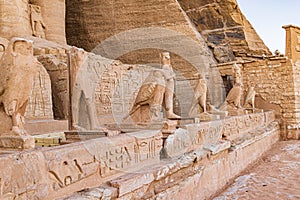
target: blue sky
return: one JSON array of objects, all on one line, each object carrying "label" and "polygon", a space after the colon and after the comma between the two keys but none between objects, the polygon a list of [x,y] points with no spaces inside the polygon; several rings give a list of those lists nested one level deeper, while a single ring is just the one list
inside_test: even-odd
[{"label": "blue sky", "polygon": [[285,53],[285,30],[281,28],[284,25],[292,24],[300,27],[300,0],[237,0],[240,8],[246,17],[254,27],[256,31],[273,53],[277,48],[281,53]]}]

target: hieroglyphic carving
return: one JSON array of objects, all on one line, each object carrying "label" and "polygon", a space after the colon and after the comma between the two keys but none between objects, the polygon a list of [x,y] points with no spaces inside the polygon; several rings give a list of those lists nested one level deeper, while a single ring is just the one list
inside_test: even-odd
[{"label": "hieroglyphic carving", "polygon": [[25,115],[26,119],[53,119],[52,99],[51,90],[51,81],[49,76],[46,70],[43,66],[39,66],[39,70],[37,70],[37,72],[33,80],[33,85]]},{"label": "hieroglyphic carving", "polygon": [[103,177],[105,177],[115,173],[116,170],[123,170],[130,166],[133,158],[132,159],[132,154],[133,152],[129,150],[129,148],[125,145],[123,146],[119,146],[105,150],[104,156],[103,154],[101,158],[100,175]]},{"label": "hieroglyphic carving", "polygon": [[99,81],[98,81],[95,93],[95,103],[97,111],[97,115],[103,115],[112,114],[112,100],[113,96],[116,98],[121,98],[120,93],[119,88],[121,76],[121,67],[118,65],[111,65],[113,66],[108,66],[108,67],[102,74]]},{"label": "hieroglyphic carving", "polygon": [[254,130],[257,128],[264,126],[265,119],[265,115],[262,113],[254,113],[256,114],[251,114],[247,115],[239,116],[232,117],[225,120],[224,121],[223,131],[223,136],[227,139],[234,140],[232,139],[238,138],[243,136],[243,134],[250,130]]},{"label": "hieroglyphic carving", "polygon": [[[81,153],[83,153],[82,150],[77,149],[72,152],[68,152],[69,156],[60,156],[69,159],[54,159],[48,163],[49,171],[49,176],[52,181],[52,189],[55,191],[59,190],[68,186],[97,173],[98,168],[99,164],[96,160],[94,156],[89,154],[85,154],[85,156],[80,156]],[[56,154],[52,154],[50,153],[46,155],[52,158]]]},{"label": "hieroglyphic carving", "polygon": [[137,132],[129,135],[134,137],[136,142],[134,146],[135,163],[140,163],[145,161],[149,162],[151,160],[159,157],[159,154],[162,147],[162,135],[160,131],[140,131],[142,132]]}]

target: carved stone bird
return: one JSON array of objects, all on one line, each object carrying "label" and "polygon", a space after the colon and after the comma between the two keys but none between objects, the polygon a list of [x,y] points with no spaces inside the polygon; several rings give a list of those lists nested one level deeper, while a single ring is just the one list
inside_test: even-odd
[{"label": "carved stone bird", "polygon": [[131,110],[128,115],[129,116],[136,112],[141,106],[149,104],[151,100],[154,95],[157,85],[157,83],[149,83],[145,85],[142,85],[139,91],[134,104]]},{"label": "carved stone bird", "polygon": [[197,105],[199,105],[203,112],[207,112],[206,108],[207,92],[207,85],[205,80],[203,79],[199,79],[199,81],[197,85],[194,90],[194,94],[191,107],[189,112],[189,116],[191,116],[192,112],[196,106]]},{"label": "carved stone bird", "polygon": [[155,99],[154,96],[159,92],[161,92],[161,96],[163,97],[164,90],[163,92],[159,90],[159,87],[163,88],[163,91],[165,87],[165,75],[163,71],[161,70],[154,70],[154,71],[150,73],[148,77],[145,80],[138,93],[132,108],[128,115],[123,118],[124,120],[126,119],[133,114],[141,107],[145,105],[149,105],[151,107],[150,103],[151,104],[156,104],[161,105],[162,98],[161,99]]},{"label": "carved stone bird", "polygon": [[250,86],[248,89],[244,104],[244,108],[246,108],[249,104],[254,111],[255,108],[255,97],[256,93],[253,86]]},{"label": "carved stone bird", "polygon": [[233,106],[237,108],[241,108],[241,102],[240,104],[242,94],[243,94],[242,84],[238,83],[233,86],[233,87],[230,91],[226,99],[226,101],[228,104],[232,104]]}]

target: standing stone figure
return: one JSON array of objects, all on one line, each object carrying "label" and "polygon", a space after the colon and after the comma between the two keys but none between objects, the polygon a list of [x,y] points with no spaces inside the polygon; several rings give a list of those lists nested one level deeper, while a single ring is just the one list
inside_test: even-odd
[{"label": "standing stone figure", "polygon": [[[94,130],[98,130],[99,127],[95,110],[96,110],[94,100],[94,93],[93,89],[90,84],[92,78],[90,77],[88,72],[81,76],[77,76],[82,65],[86,64],[88,55],[84,50],[74,47],[71,49],[70,60],[71,74],[72,78],[71,84],[72,88],[69,89],[72,91],[72,129],[77,130],[87,130],[85,129]],[[83,99],[86,105],[86,108],[89,125],[89,128],[84,128],[79,119],[80,115],[80,107],[82,99]]]},{"label": "standing stone figure", "polygon": [[36,5],[31,4],[30,7],[30,18],[32,31],[34,36],[41,38],[45,38],[45,32],[46,26],[43,20],[41,12],[41,7]]},{"label": "standing stone figure", "polygon": [[173,101],[174,97],[175,83],[175,78],[176,74],[175,74],[171,65],[170,56],[169,52],[163,52],[161,54],[162,70],[164,71],[166,79],[165,103],[166,107],[166,117],[169,119],[177,119],[181,118],[181,117],[175,114],[173,109],[174,105]]},{"label": "standing stone figure", "polygon": [[[207,121],[219,119],[222,115],[222,117],[226,117],[228,113],[224,111],[219,110],[216,108],[210,103],[208,89],[206,80],[200,75],[202,74],[197,74],[199,78],[198,84],[196,86],[194,90],[194,94],[191,107],[188,115],[191,117],[199,117],[201,121]],[[197,112],[197,115],[193,114],[195,112],[193,112],[195,108],[197,105],[199,106],[200,116]]]},{"label": "standing stone figure", "polygon": [[198,104],[200,107],[200,113],[206,113],[207,111],[207,90],[208,92],[206,80],[201,77],[201,75],[199,75],[199,80],[197,85],[194,90],[194,94],[191,107],[189,112],[189,116],[191,116],[193,111]]},{"label": "standing stone figure", "polygon": [[123,119],[127,119],[130,116],[136,123],[141,124],[147,124],[151,122],[160,120],[160,114],[162,109],[162,105],[164,98],[166,81],[165,74],[163,70],[158,69],[152,71],[145,80],[138,93],[132,108],[128,115]]},{"label": "standing stone figure", "polygon": [[174,94],[175,74],[170,64],[170,56],[169,52],[165,52],[161,54],[162,69],[156,69],[151,72],[150,73],[143,83],[139,91],[135,101],[132,108],[129,113],[124,119],[126,119],[130,116],[136,124],[148,124],[152,122],[161,120],[160,114],[162,109],[163,101],[165,101],[166,115],[167,119],[178,119],[181,117],[173,113],[173,102]]},{"label": "standing stone figure", "polygon": [[[11,130],[18,135],[26,134],[24,127],[24,118],[25,110],[29,100],[33,85],[34,78],[40,69],[41,65],[36,59],[33,55],[33,45],[32,41],[27,40],[19,38],[13,38],[10,42],[7,49],[2,57],[0,67],[1,65],[0,84],[0,112],[5,112],[6,116],[2,113],[0,118],[0,125],[2,128],[6,126],[8,129],[7,124],[1,124],[1,122],[7,121],[8,117],[11,119]],[[0,128],[0,134],[7,131]]]},{"label": "standing stone figure", "polygon": [[255,108],[255,97],[256,93],[253,86],[249,86],[245,100],[244,105],[244,106],[242,107],[247,108],[250,106],[254,112]]},{"label": "standing stone figure", "polygon": [[221,107],[220,108],[221,110],[226,111],[231,115],[235,115],[244,114],[244,112],[241,105],[241,100],[243,93],[243,80],[241,70],[241,68],[235,63],[233,67],[234,81],[234,85],[227,96],[225,101]]}]

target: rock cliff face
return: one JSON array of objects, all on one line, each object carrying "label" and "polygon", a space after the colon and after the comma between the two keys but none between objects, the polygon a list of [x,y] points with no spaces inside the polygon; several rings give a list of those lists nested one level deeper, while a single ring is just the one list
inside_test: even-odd
[{"label": "rock cliff face", "polygon": [[[192,0],[140,1],[142,0],[118,1],[107,0],[99,3],[99,0],[93,0],[85,2],[76,0],[67,0],[67,27],[68,43],[85,48],[87,50],[92,50],[100,43],[110,37],[122,32],[138,28],[149,27],[163,27],[178,31],[197,40],[203,36],[215,57],[218,62],[226,62],[234,60],[237,53],[270,54],[270,52],[253,28],[241,12],[235,0]],[[149,54],[144,51],[142,59],[136,53],[120,58],[125,62],[133,62],[135,60],[147,62],[155,60]],[[201,51],[211,54],[211,51],[204,47]],[[188,63],[182,63],[183,66]]]},{"label": "rock cliff face", "polygon": [[237,4],[236,0],[178,0],[182,8],[187,14],[197,29],[206,40],[208,45],[212,48],[216,59],[220,62],[226,62],[234,60],[234,56],[240,53],[260,54],[270,54],[269,50],[258,35],[250,23],[242,13]]},{"label": "rock cliff face", "polygon": [[143,64],[160,65],[159,53],[164,50],[172,53],[171,55],[172,65],[178,78],[192,79],[196,73],[203,73],[207,74],[208,78],[212,83],[213,98],[218,105],[223,99],[224,94],[221,90],[222,79],[218,76],[218,72],[213,72],[216,68],[211,68],[217,64],[211,51],[203,38],[196,29],[180,5],[176,0],[150,0],[146,1],[142,0],[117,0],[119,1],[107,0],[103,1],[97,0],[84,1],[78,0],[67,0],[66,3],[67,10],[66,23],[67,40],[68,44],[80,47],[105,57],[112,59],[120,59],[123,63],[136,64]]},{"label": "rock cliff face", "polygon": [[[199,69],[207,66],[215,64],[213,56],[202,37],[193,26],[189,19],[176,0],[151,0],[147,1],[137,0],[123,0],[117,1],[107,0],[103,1],[95,0],[86,1],[72,0],[67,0],[67,25],[66,30],[68,43],[72,45],[81,47],[89,51],[93,50],[98,45],[109,38],[114,39],[110,41],[108,46],[112,46],[118,50],[125,50],[121,53],[111,54],[106,50],[101,50],[101,55],[114,59],[119,58],[125,63],[159,63],[159,58],[158,54],[161,49],[167,50],[183,57],[182,53],[188,52],[190,57],[196,56],[201,57],[201,63],[195,67]],[[176,70],[181,72],[185,76],[187,72],[191,74],[197,71],[185,59],[176,58],[174,61]],[[194,52],[189,49],[191,45],[183,44],[187,42],[185,37],[192,39],[197,48]]]}]

